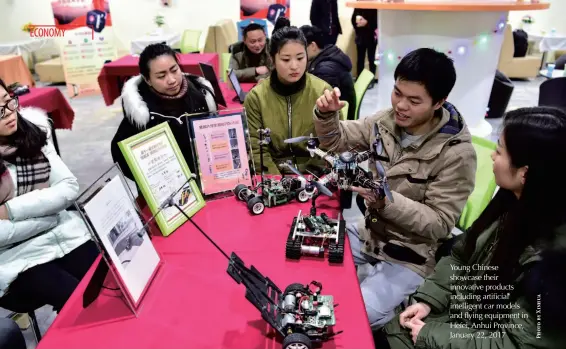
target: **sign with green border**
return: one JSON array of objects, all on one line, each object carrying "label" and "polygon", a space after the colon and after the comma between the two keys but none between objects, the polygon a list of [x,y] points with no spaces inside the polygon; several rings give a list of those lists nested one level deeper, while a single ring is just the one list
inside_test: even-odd
[{"label": "sign with green border", "polygon": [[153,215],[156,215],[155,219],[163,235],[168,236],[187,220],[176,207],[168,207],[159,212],[160,207],[172,193],[177,192],[174,198],[175,202],[190,218],[205,205],[205,201],[199,190],[195,180],[189,180],[192,174],[183,156],[171,130],[167,122],[165,122],[120,142],[119,146],[132,173]]}]

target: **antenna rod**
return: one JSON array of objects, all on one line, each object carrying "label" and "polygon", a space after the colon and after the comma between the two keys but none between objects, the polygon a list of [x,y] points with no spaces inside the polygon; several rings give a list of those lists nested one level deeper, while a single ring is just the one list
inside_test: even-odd
[{"label": "antenna rod", "polygon": [[219,252],[223,254],[226,259],[230,260],[230,258],[222,248],[221,248],[213,241],[211,237],[210,237],[190,218],[181,208],[178,204],[174,203],[174,205],[187,219],[190,222],[211,242],[216,248]]},{"label": "antenna rod", "polygon": [[[177,208],[181,214],[199,230],[216,248],[219,251],[230,261],[230,258],[208,235],[192,220],[174,200],[175,195],[184,187],[186,183],[190,182],[192,180],[196,179],[196,175],[192,173],[188,180],[177,190],[168,197],[159,207],[158,214],[162,210],[166,208],[173,207]],[[146,223],[147,224],[150,222]]]},{"label": "antenna rod", "polygon": [[158,207],[158,211],[153,215],[150,218],[142,227],[143,228],[139,229],[137,233],[139,237],[143,237],[145,230],[152,221],[156,218],[158,214],[160,214],[162,210],[171,206],[170,202],[172,202],[172,201],[175,196],[185,185],[191,181],[191,180],[196,179],[196,175],[195,174],[191,174],[187,180],[174,192]]}]

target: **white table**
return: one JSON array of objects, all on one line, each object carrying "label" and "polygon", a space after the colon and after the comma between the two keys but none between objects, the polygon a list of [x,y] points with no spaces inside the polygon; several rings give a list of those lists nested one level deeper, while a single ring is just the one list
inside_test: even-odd
[{"label": "white table", "polygon": [[540,70],[539,73],[540,75],[550,79],[551,78],[556,78],[566,76],[564,75],[565,71],[564,70],[556,69],[554,69],[551,76],[548,73],[547,69],[542,69],[544,70]]},{"label": "white table", "polygon": [[156,43],[160,43],[164,42],[170,46],[174,46],[178,44],[181,39],[181,35],[178,33],[157,33],[148,35],[134,39],[131,43],[131,54],[135,55],[139,55],[148,45]]},{"label": "white table", "polygon": [[0,55],[22,55],[22,53],[31,53],[49,45],[53,43],[51,39],[37,38],[31,38],[27,40],[25,40],[0,43]]},{"label": "white table", "polygon": [[539,45],[539,52],[550,52],[558,50],[566,50],[566,35],[560,34],[548,34],[542,35],[540,34],[528,33],[529,38]]}]

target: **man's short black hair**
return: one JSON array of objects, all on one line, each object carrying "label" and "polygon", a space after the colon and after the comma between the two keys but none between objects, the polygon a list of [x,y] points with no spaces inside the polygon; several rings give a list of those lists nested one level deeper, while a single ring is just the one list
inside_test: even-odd
[{"label": "man's short black hair", "polygon": [[308,45],[313,42],[315,42],[317,46],[321,49],[324,48],[324,37],[323,33],[318,27],[314,26],[306,25],[304,25],[300,27],[300,29],[303,33],[305,36],[307,41],[307,45]]},{"label": "man's short black hair", "polygon": [[395,70],[394,75],[395,80],[399,79],[406,81],[422,83],[432,99],[434,104],[448,97],[454,86],[456,81],[456,73],[452,59],[442,53],[430,48],[421,48],[411,52],[402,58]]},{"label": "man's short black hair", "polygon": [[259,30],[260,30],[265,33],[265,30],[263,26],[259,24],[255,23],[251,23],[243,29],[243,38],[245,39],[247,35],[250,31]]}]

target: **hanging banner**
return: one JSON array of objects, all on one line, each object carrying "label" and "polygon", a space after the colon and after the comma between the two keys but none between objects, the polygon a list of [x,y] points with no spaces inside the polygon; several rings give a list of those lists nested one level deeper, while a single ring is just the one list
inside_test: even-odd
[{"label": "hanging banner", "polygon": [[283,16],[290,18],[290,0],[240,0],[241,15],[240,17],[242,20],[254,18],[255,19],[265,19],[274,25],[278,17]]},{"label": "hanging banner", "polygon": [[55,23],[55,27],[64,33],[59,42],[61,53],[61,60],[63,65],[69,97],[75,97],[100,93],[97,77],[105,61],[116,59],[117,53],[114,41],[114,34],[111,27],[112,23],[108,0],[51,0]]}]

